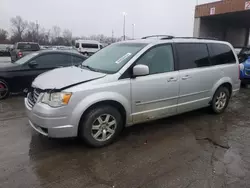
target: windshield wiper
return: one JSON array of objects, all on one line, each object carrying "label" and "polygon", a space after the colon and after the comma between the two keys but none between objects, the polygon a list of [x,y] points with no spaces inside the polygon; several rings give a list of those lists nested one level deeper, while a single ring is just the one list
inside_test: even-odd
[{"label": "windshield wiper", "polygon": [[91,67],[87,65],[83,65],[82,63],[81,68],[88,68],[86,69],[96,72],[100,72],[98,70]]}]

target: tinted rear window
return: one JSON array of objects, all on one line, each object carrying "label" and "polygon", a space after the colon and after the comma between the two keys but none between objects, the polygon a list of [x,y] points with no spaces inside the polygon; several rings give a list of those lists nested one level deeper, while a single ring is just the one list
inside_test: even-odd
[{"label": "tinted rear window", "polygon": [[212,64],[215,65],[225,64],[232,63],[236,63],[236,60],[233,52],[229,46],[225,44],[221,44],[216,43],[212,44],[209,44],[210,56],[211,56]]},{"label": "tinted rear window", "polygon": [[201,67],[210,66],[209,56],[208,51],[207,45],[206,44],[196,43],[182,43],[180,44],[176,44],[176,48],[178,56],[179,64],[179,68],[180,70],[194,68]]},{"label": "tinted rear window", "polygon": [[75,46],[77,48],[79,48],[79,43],[76,43]]},{"label": "tinted rear window", "polygon": [[82,45],[82,48],[94,48],[98,49],[98,44],[92,44],[82,43],[81,47]]},{"label": "tinted rear window", "polygon": [[17,45],[17,49],[19,49],[25,51],[36,51],[40,49],[39,45],[34,43],[18,43]]}]

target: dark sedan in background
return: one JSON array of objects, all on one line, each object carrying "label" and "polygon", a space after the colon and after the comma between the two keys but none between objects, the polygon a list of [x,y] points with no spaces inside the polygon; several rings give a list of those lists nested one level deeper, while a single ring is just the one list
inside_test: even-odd
[{"label": "dark sedan in background", "polygon": [[86,58],[86,57],[74,51],[69,51],[51,50],[49,51],[45,50],[35,52],[27,55],[18,60],[13,63],[9,62],[10,63],[0,63],[0,100],[8,97],[10,93],[14,93],[21,92],[30,87],[33,80],[40,74],[44,72],[55,68],[71,66],[77,66],[83,62]]}]

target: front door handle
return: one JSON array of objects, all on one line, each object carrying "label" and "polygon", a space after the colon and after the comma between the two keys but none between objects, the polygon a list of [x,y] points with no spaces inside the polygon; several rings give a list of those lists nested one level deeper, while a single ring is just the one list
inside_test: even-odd
[{"label": "front door handle", "polygon": [[173,82],[177,81],[177,78],[172,77],[167,80],[169,82]]},{"label": "front door handle", "polygon": [[183,77],[182,76],[182,80],[186,80],[191,78],[191,76],[187,75]]}]

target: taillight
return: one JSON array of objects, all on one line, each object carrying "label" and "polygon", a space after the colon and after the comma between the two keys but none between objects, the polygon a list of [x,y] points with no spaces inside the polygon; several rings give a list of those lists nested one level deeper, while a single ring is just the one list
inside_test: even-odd
[{"label": "taillight", "polygon": [[22,57],[23,56],[22,52],[18,52],[18,57]]}]

